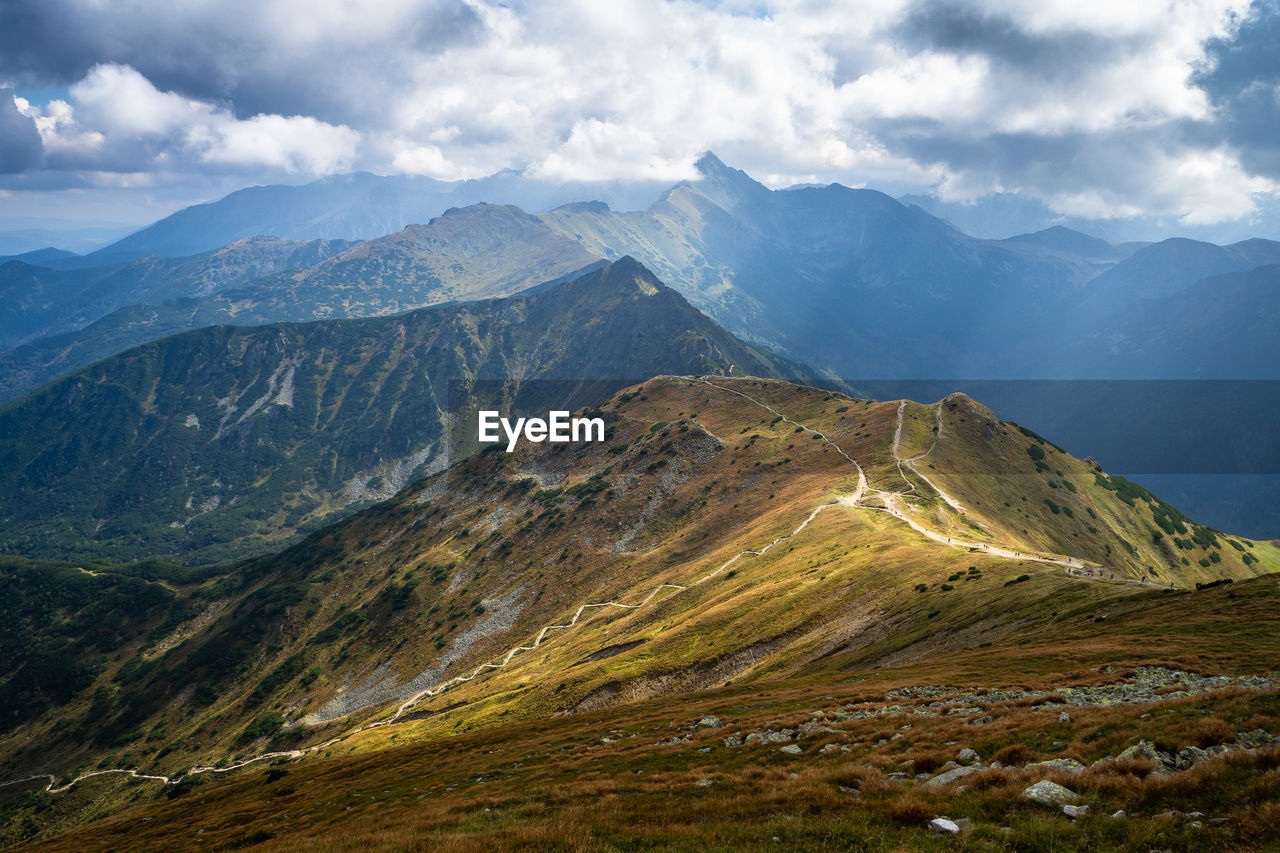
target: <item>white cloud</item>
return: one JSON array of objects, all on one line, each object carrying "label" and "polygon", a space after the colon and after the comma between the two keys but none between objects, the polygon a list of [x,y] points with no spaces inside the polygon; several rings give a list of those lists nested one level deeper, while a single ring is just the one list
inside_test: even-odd
[{"label": "white cloud", "polygon": [[167,134],[191,125],[207,124],[217,114],[212,106],[169,92],[160,92],[142,75],[131,67],[115,64],[105,64],[93,67],[86,76],[70,88],[70,98],[75,107],[77,121],[110,134],[124,136],[151,136]]},{"label": "white cloud", "polygon": [[552,0],[391,0],[353,5],[343,0],[268,0],[188,3],[137,0],[108,14],[97,0],[66,0],[102,38],[85,37],[110,59],[89,69],[64,101],[27,109],[39,128],[51,168],[127,172],[213,169],[320,175],[356,167],[456,179],[521,167],[546,178],[685,178],[697,153],[709,147],[737,166],[781,184],[796,176],[856,185],[888,182],[936,189],[949,198],[968,198],[1003,189],[1037,196],[1065,211],[1124,217],[1135,211],[1197,220],[1247,214],[1273,184],[1250,173],[1220,139],[1189,143],[1184,128],[1214,120],[1214,106],[1193,75],[1208,62],[1207,40],[1230,36],[1250,7],[1248,0],[981,0],[956,7],[972,18],[999,22],[994,31],[1033,45],[1013,60],[989,44],[951,45],[904,37],[900,29],[909,18],[927,29],[948,7],[940,3],[881,0],[820,4],[805,0],[698,2]]},{"label": "white cloud", "polygon": [[354,161],[360,136],[357,132],[344,126],[333,126],[305,116],[258,115],[242,121],[226,120],[195,126],[185,135],[185,143],[199,151],[199,158],[205,162],[247,167],[273,167],[284,171],[324,175],[349,169]]},{"label": "white cloud", "polygon": [[308,116],[257,115],[240,121],[226,109],[158,89],[133,68],[119,65],[96,66],[69,90],[70,101],[56,100],[37,108],[24,101],[21,108],[36,121],[48,157],[74,165],[123,173],[154,168],[174,171],[206,164],[257,170],[266,169],[321,175],[350,168],[356,157],[361,135],[348,127],[331,125]]},{"label": "white cloud", "polygon": [[1202,225],[1249,217],[1257,212],[1257,197],[1264,194],[1273,195],[1280,191],[1280,184],[1265,178],[1247,175],[1234,155],[1222,149],[1206,151],[1194,151],[1167,165],[1169,177],[1163,188],[1171,195],[1171,206],[1180,208],[1182,200],[1190,198],[1196,201],[1179,218],[1186,225]]}]

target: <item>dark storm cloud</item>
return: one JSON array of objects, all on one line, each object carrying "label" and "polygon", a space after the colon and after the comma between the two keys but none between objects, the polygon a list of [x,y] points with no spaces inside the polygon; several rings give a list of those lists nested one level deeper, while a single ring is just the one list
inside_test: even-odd
[{"label": "dark storm cloud", "polygon": [[1196,76],[1194,81],[1209,94],[1217,114],[1214,126],[1189,131],[1201,136],[1215,134],[1227,141],[1240,152],[1242,163],[1252,171],[1280,179],[1280,2],[1255,3],[1252,13],[1232,40],[1216,40],[1210,44],[1209,53],[1213,64]]},{"label": "dark storm cloud", "polygon": [[1048,136],[1030,133],[994,133],[978,137],[957,137],[935,121],[893,121],[877,123],[877,134],[890,136],[898,141],[902,149],[914,159],[923,162],[946,162],[958,168],[987,171],[1006,171],[1012,174],[1038,170],[1071,162],[1086,147],[1089,136],[1081,133],[1064,133]]},{"label": "dark storm cloud", "polygon": [[125,7],[71,0],[6,0],[0,7],[0,78],[36,85],[69,85],[81,79],[95,64],[116,63],[136,68],[159,89],[227,106],[239,119],[262,113],[305,114],[333,123],[373,122],[386,103],[368,97],[370,90],[394,88],[410,79],[413,60],[474,41],[484,30],[472,8],[455,0],[435,0],[406,11],[391,35],[362,41],[357,27],[333,27],[293,40],[312,24],[301,16],[324,13],[299,7],[296,28],[271,18],[261,5],[241,2],[197,8],[164,2],[136,2]]},{"label": "dark storm cloud", "polygon": [[18,173],[35,167],[40,164],[43,156],[43,145],[33,120],[20,112],[15,104],[13,89],[0,88],[0,174]]},{"label": "dark storm cloud", "polygon": [[1044,79],[1058,79],[1083,66],[1107,63],[1131,53],[1135,46],[1134,41],[1082,29],[1044,35],[1027,32],[1005,14],[984,10],[971,4],[930,2],[923,0],[910,7],[898,25],[891,29],[890,36],[904,46],[914,49],[928,49],[959,55],[982,55],[999,65]]},{"label": "dark storm cloud", "polygon": [[1147,180],[1148,172],[1134,168],[1149,152],[1161,148],[1149,132],[1121,128],[1103,133],[1066,132],[1050,135],[1027,133],[995,133],[975,138],[958,137],[931,123],[898,123],[877,128],[878,133],[893,134],[908,155],[920,162],[944,162],[956,173],[999,175],[1007,190],[1030,191],[1037,195],[1074,192],[1085,186],[1126,187]]}]

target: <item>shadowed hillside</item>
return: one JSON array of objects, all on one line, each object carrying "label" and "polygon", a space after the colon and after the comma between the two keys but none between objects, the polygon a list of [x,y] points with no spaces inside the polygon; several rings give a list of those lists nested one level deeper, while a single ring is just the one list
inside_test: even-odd
[{"label": "shadowed hillside", "polygon": [[32,556],[127,560],[166,554],[201,563],[263,551],[369,503],[389,497],[414,478],[443,467],[459,449],[446,434],[451,382],[499,404],[545,411],[552,403],[574,407],[597,402],[638,377],[664,372],[746,373],[811,378],[811,372],[735,340],[629,258],[576,279],[516,297],[438,307],[394,317],[246,327],[215,326],[149,343],[64,377],[0,409],[0,549]]}]

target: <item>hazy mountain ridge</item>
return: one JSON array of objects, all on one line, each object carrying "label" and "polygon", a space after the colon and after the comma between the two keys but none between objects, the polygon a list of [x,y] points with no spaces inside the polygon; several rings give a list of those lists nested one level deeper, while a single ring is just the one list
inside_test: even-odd
[{"label": "hazy mountain ridge", "polygon": [[1097,316],[1095,321],[1073,326],[1062,355],[1079,371],[1103,371],[1118,378],[1217,379],[1276,379],[1280,340],[1276,325],[1280,315],[1280,263],[1202,278],[1168,296],[1149,298],[1127,303],[1123,310]]},{"label": "hazy mountain ridge", "polygon": [[580,198],[606,198],[625,206],[648,204],[663,188],[656,182],[549,181],[506,170],[484,178],[450,182],[409,175],[380,176],[367,173],[340,174],[297,186],[283,185],[249,187],[212,202],[188,207],[72,263],[90,266],[150,254],[173,257],[201,252],[253,234],[271,234],[288,239],[338,238],[358,241],[380,237],[438,217],[450,208],[495,201],[541,211]]},{"label": "hazy mountain ridge", "polygon": [[598,208],[562,208],[542,218],[606,257],[628,252],[648,264],[734,333],[778,346],[793,356],[849,376],[948,376],[999,375],[1006,353],[992,349],[993,329],[1049,323],[1065,300],[1076,298],[1098,269],[1079,260],[971,238],[917,208],[908,208],[883,193],[833,186],[772,192],[709,154],[699,161],[703,180],[678,184],[645,213],[610,213]]},{"label": "hazy mountain ridge", "polygon": [[[60,374],[168,334],[227,322],[241,325],[351,317],[381,316],[439,303],[509,295],[574,272],[600,259],[572,241],[562,237],[533,217],[511,206],[476,205],[448,211],[427,225],[416,226],[315,259],[297,272],[282,273],[205,293],[184,293],[180,283],[161,280],[152,293],[165,301],[146,301],[120,308],[79,331],[37,340],[0,357],[0,399],[12,398]],[[157,259],[156,264],[182,263]]]},{"label": "hazy mountain ridge", "polygon": [[269,237],[252,237],[192,257],[166,259],[153,256],[108,266],[77,270],[57,270],[13,260],[0,267],[0,349],[9,349],[37,338],[77,329],[123,307],[136,303],[184,297],[204,296],[284,270],[313,265],[346,249],[350,244],[343,240],[287,241]]},{"label": "hazy mountain ridge", "polygon": [[[1128,309],[1144,298],[1174,298],[1199,280],[1280,261],[1280,244],[1256,238],[1224,247],[1186,239],[1117,246],[1061,226],[997,241],[972,239],[945,222],[881,193],[832,185],[774,192],[708,154],[699,161],[702,178],[673,185],[646,211],[615,212],[602,202],[573,202],[539,217],[558,234],[534,239],[534,218],[509,205],[482,205],[450,210],[426,226],[415,226],[359,245],[314,269],[255,282],[242,291],[194,304],[149,300],[149,310],[133,304],[80,337],[37,341],[7,362],[2,392],[11,396],[67,369],[167,332],[221,322],[250,323],[384,314],[442,301],[502,295],[605,257],[635,256],[733,333],[847,377],[884,378],[1073,377],[1071,352],[1082,337],[1094,340],[1114,316],[1150,314]],[[1088,352],[1089,378],[1134,377],[1129,361],[1105,347]],[[470,241],[511,240],[487,249],[509,259],[489,266]],[[465,273],[432,256],[437,252],[455,253]],[[509,174],[504,185],[517,195],[523,179]],[[520,253],[534,270],[520,275]],[[563,253],[567,262],[556,268],[554,254]],[[1254,361],[1276,354],[1263,348]]]},{"label": "hazy mountain ridge", "polygon": [[1110,307],[1142,300],[1173,297],[1202,280],[1229,273],[1244,272],[1280,263],[1280,242],[1257,238],[1224,246],[1181,238],[1172,238],[1139,249],[1093,281],[1090,287],[1090,307],[1096,304]]}]

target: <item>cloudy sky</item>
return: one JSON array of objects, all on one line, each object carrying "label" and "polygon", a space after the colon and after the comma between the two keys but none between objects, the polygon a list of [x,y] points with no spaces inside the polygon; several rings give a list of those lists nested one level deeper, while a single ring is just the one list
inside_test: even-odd
[{"label": "cloudy sky", "polygon": [[1274,232],[1280,172],[1280,0],[975,0],[971,2],[748,2],[355,0],[7,0],[0,7],[0,225],[26,220],[149,221],[178,207],[254,183],[303,181],[353,169],[457,179],[513,168],[556,179],[682,179],[705,148],[771,185],[819,181],[932,193],[952,202],[1003,192],[1033,197],[1065,215],[1097,219],[1151,216],[1192,227],[1231,223]]}]

